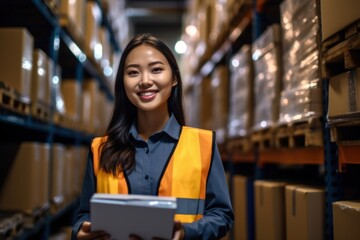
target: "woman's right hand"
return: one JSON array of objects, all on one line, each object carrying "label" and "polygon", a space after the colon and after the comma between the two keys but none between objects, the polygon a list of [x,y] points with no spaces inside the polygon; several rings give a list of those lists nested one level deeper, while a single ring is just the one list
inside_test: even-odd
[{"label": "woman's right hand", "polygon": [[91,223],[86,221],[82,224],[82,225],[77,235],[77,239],[80,240],[94,240],[92,239],[101,240],[108,240],[110,239],[110,235],[103,231],[91,231]]}]

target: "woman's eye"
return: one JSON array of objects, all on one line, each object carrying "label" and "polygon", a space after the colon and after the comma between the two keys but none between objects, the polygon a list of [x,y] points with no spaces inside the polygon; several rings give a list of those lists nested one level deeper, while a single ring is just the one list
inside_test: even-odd
[{"label": "woman's eye", "polygon": [[155,68],[151,71],[154,73],[160,73],[162,70],[162,68]]},{"label": "woman's eye", "polygon": [[128,73],[128,76],[136,76],[137,74],[137,72],[135,71],[128,71],[127,75]]}]

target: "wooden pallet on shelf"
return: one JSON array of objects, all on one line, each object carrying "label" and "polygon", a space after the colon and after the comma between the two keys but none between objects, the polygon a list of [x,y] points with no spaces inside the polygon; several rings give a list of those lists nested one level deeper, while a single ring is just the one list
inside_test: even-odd
[{"label": "wooden pallet on shelf", "polygon": [[230,152],[235,152],[233,151],[240,152],[247,152],[252,151],[252,143],[250,137],[251,136],[243,136],[245,137],[240,137],[232,138],[227,140],[227,151]]},{"label": "wooden pallet on shelf", "polygon": [[13,90],[9,88],[0,88],[0,107],[10,110],[14,112],[26,115],[30,113],[30,100],[27,98],[22,97]]},{"label": "wooden pallet on shelf", "polygon": [[360,66],[360,20],[334,35],[330,38],[324,41],[322,45],[324,67],[324,71],[323,75],[328,77],[333,76],[340,73]]},{"label": "wooden pallet on shelf", "polygon": [[360,164],[360,157],[359,159],[360,151],[360,119],[358,116],[357,119],[352,118],[352,120],[346,121],[332,125],[330,125],[330,133],[332,142],[336,142],[337,146],[338,154],[338,168],[339,172],[346,172],[347,164]]},{"label": "wooden pallet on shelf", "polygon": [[255,161],[254,157],[253,150],[252,142],[250,136],[242,136],[244,137],[240,137],[229,139],[227,141],[227,150],[229,154],[231,154],[232,161],[235,162],[253,162]]},{"label": "wooden pallet on shelf", "polygon": [[24,222],[24,216],[22,213],[14,212],[0,212],[0,239],[13,239],[20,235],[22,233]]},{"label": "wooden pallet on shelf", "polygon": [[270,149],[275,147],[275,128],[263,128],[265,129],[255,130],[253,131],[251,135],[251,143],[254,148],[259,150],[261,151],[266,149]]},{"label": "wooden pallet on shelf", "polygon": [[300,148],[312,146],[323,146],[323,132],[321,123],[319,118],[311,118],[309,119],[305,119],[302,121],[293,122],[289,124],[285,125],[281,125],[276,128],[275,132],[275,142],[276,148]]},{"label": "wooden pallet on shelf", "polygon": [[51,110],[49,105],[45,103],[39,101],[35,101],[31,103],[31,115],[35,118],[46,122],[50,121],[50,118]]}]

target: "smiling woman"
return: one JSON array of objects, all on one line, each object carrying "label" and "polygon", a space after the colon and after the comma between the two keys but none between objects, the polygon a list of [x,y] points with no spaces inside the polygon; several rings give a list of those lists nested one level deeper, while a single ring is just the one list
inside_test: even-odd
[{"label": "smiling woman", "polygon": [[185,126],[184,115],[182,105],[182,81],[176,60],[170,49],[160,40],[148,34],[141,34],[132,39],[124,50],[121,58],[115,85],[115,101],[113,114],[105,136],[95,138],[92,143],[82,193],[77,222],[73,229],[73,239],[107,239],[111,237],[103,231],[91,231],[89,200],[94,193],[135,194],[176,197],[177,201],[177,208],[174,221],[174,234],[173,239],[221,239],[232,227],[234,217],[224,171],[214,133],[210,131]]}]

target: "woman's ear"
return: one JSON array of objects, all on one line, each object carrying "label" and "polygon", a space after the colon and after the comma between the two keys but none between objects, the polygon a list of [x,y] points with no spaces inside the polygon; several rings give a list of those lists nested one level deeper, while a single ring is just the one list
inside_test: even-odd
[{"label": "woman's ear", "polygon": [[175,76],[172,84],[172,87],[176,86],[178,83],[178,81],[176,77]]}]

